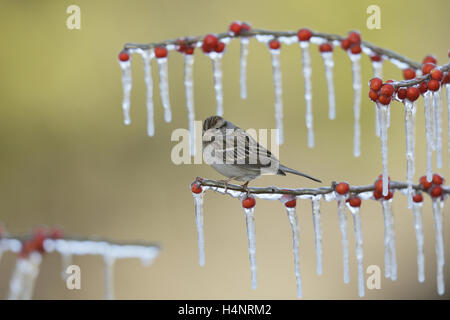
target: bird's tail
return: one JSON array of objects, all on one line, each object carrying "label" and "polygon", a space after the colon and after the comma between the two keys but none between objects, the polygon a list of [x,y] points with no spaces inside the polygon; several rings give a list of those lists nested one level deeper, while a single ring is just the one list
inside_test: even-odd
[{"label": "bird's tail", "polygon": [[286,171],[288,173],[290,173],[305,177],[314,181],[321,183],[322,181],[318,179],[312,177],[308,175],[295,170],[287,167],[280,164],[278,174],[285,175]]}]

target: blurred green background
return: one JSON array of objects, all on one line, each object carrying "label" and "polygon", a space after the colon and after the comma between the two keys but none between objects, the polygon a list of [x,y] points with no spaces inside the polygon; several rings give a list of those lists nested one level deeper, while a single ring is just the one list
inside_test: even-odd
[{"label": "blurred green background", "polygon": [[[224,31],[232,20],[246,20],[259,29],[290,30],[308,27],[314,30],[345,35],[350,30],[361,30],[363,39],[420,61],[426,54],[435,53],[441,65],[447,61],[450,2],[446,1],[203,1],[80,1],[1,1],[0,6],[0,30],[3,48],[0,52],[0,158],[0,219],[11,233],[26,232],[39,225],[61,225],[68,234],[103,236],[120,240],[136,239],[159,242],[164,250],[149,269],[136,260],[119,261],[116,265],[115,284],[117,299],[296,299],[290,227],[281,203],[259,200],[256,210],[257,253],[259,288],[251,291],[244,216],[238,200],[208,192],[205,201],[206,267],[199,267],[193,201],[189,186],[196,176],[220,179],[219,175],[206,165],[173,165],[170,159],[172,130],[188,127],[184,93],[182,55],[172,52],[169,58],[169,75],[173,122],[165,124],[157,84],[157,70],[154,66],[156,137],[146,137],[145,91],[141,59],[133,59],[132,126],[123,126],[121,75],[116,56],[125,42],[154,42],[185,36]],[[363,56],[362,156],[353,158],[353,125],[351,71],[347,54],[338,48],[335,52],[336,120],[329,121],[327,92],[322,59],[313,45],[313,101],[316,148],[307,149],[299,45],[283,46],[282,56],[285,143],[280,149],[280,158],[284,164],[321,178],[327,186],[333,181],[346,180],[353,184],[371,184],[381,171],[380,144],[374,133],[374,106],[366,97],[366,84],[372,74],[369,58]],[[351,282],[343,284],[341,246],[335,203],[322,203],[324,270],[323,276],[316,275],[314,241],[310,201],[300,201],[298,211],[301,229],[301,269],[304,297],[308,299],[338,299],[357,298],[357,278],[352,224],[349,218]],[[239,43],[232,41],[223,60],[225,117],[244,128],[273,128],[275,124],[270,56],[266,47],[256,41],[251,41],[248,65],[248,100],[239,99]],[[365,290],[368,299],[437,298],[433,221],[428,196],[424,205],[426,281],[420,285],[417,280],[416,248],[412,213],[407,209],[405,197],[397,193],[394,202],[399,277],[395,283],[382,277],[380,290]],[[60,257],[54,253],[45,257],[36,285],[35,298],[90,299],[102,298],[102,261],[100,257],[76,257],[74,262],[82,269],[82,290],[69,291],[60,277]],[[379,265],[384,273],[383,221],[380,204],[367,200],[362,207],[365,265]],[[216,111],[210,61],[198,49],[194,71],[196,120],[202,120]],[[402,104],[392,103],[392,125],[389,131],[389,169],[392,180],[405,180],[405,144]],[[296,176],[264,177],[254,182],[252,186],[314,187],[318,185]],[[423,105],[421,100],[417,117],[417,179],[425,172],[425,147]],[[11,253],[5,255],[0,266],[0,297],[6,297],[15,259]],[[81,7],[81,30],[68,30],[66,9],[71,3]],[[374,3],[381,7],[381,30],[368,30],[366,8]],[[383,78],[401,79],[401,72],[386,61]],[[440,298],[450,298],[450,276],[446,265],[446,295]],[[445,224],[445,247],[450,248],[450,228]],[[450,180],[450,171],[446,165],[440,173]],[[444,164],[450,155],[444,149]]]}]

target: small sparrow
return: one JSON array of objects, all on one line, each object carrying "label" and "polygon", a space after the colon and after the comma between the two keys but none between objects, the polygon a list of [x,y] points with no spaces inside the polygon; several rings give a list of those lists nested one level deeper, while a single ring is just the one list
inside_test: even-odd
[{"label": "small sparrow", "polygon": [[228,182],[232,180],[245,181],[242,187],[248,190],[248,183],[253,180],[265,174],[286,176],[286,172],[302,176],[318,182],[322,182],[320,180],[282,165],[276,157],[268,150],[259,144],[245,131],[219,116],[211,116],[204,121],[203,126],[203,151],[205,161],[213,167],[217,171],[229,179],[223,181],[226,188]]}]

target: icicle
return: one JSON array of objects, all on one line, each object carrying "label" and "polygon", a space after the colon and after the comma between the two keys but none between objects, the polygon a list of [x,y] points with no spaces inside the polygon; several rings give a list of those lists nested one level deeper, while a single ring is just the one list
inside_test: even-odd
[{"label": "icicle", "polygon": [[426,173],[427,181],[431,183],[432,177],[432,152],[434,148],[434,144],[433,133],[434,129],[433,123],[432,100],[431,91],[424,92],[424,98],[425,120],[426,139],[427,145],[427,164]]},{"label": "icicle", "polygon": [[390,277],[394,282],[397,278],[397,264],[395,244],[395,233],[394,220],[391,206],[392,200],[382,200],[383,211],[385,230],[385,238],[384,242],[385,246],[385,275],[388,279]]},{"label": "icicle", "polygon": [[128,126],[131,122],[130,115],[130,97],[132,86],[131,59],[132,61],[131,55],[131,51],[129,57],[128,61],[123,61],[119,60],[119,63],[122,70],[122,75],[123,97],[122,104],[124,119],[124,124]]},{"label": "icicle", "polygon": [[302,298],[302,290],[300,270],[299,249],[299,229],[298,220],[295,207],[286,207],[287,213],[291,227],[292,231],[293,243],[292,243],[294,259],[295,274],[296,278],[297,290],[297,294],[298,298]]},{"label": "icicle", "polygon": [[338,201],[338,216],[339,224],[341,232],[343,252],[343,261],[344,279],[344,283],[349,283],[349,263],[348,244],[347,225],[347,221],[345,209],[345,203],[346,199],[342,196],[339,196]]},{"label": "icicle", "polygon": [[194,54],[184,54],[184,80],[186,100],[188,113],[188,117],[190,137],[190,151],[192,156],[194,156],[196,152],[195,143],[195,122],[194,101],[193,78],[193,72]]},{"label": "icicle", "polygon": [[407,99],[404,100],[405,114],[405,121],[406,143],[406,150],[407,168],[406,181],[408,185],[408,207],[411,208],[413,204],[412,198],[413,196],[413,187],[412,189],[413,182],[413,178],[415,171],[415,126],[416,106],[416,102],[412,102]]},{"label": "icicle", "polygon": [[434,115],[434,124],[435,138],[436,160],[436,165],[438,169],[442,168],[442,111],[441,98],[440,89],[437,91],[432,93],[432,100]]},{"label": "icicle", "polygon": [[354,227],[354,231],[356,242],[356,257],[358,265],[358,293],[361,298],[365,295],[364,289],[365,285],[364,276],[365,276],[363,262],[363,237],[361,225],[361,221],[360,208],[358,207],[353,207],[349,205],[348,206],[352,214],[353,221]]},{"label": "icicle", "polygon": [[33,252],[26,258],[18,258],[17,260],[15,269],[12,277],[10,281],[10,289],[8,299],[11,300],[28,300],[32,298],[35,282],[39,273],[40,266],[42,259],[41,254],[37,252]]},{"label": "icicle", "polygon": [[154,125],[154,114],[153,91],[153,83],[151,67],[151,61],[154,56],[153,50],[145,50],[139,49],[138,52],[142,55],[144,72],[144,76],[146,87],[146,97],[147,119],[147,132],[149,136],[154,136],[155,132]]},{"label": "icicle", "polygon": [[159,83],[160,93],[164,110],[164,118],[166,122],[171,122],[172,117],[169,96],[168,72],[168,58],[166,57],[156,58],[158,64],[159,76]]},{"label": "icicle", "polygon": [[380,137],[380,114],[379,109],[377,105],[377,103],[374,104],[375,110],[375,132],[377,137]]},{"label": "icicle", "polygon": [[111,256],[106,255],[103,257],[104,263],[104,299],[107,300],[113,300],[114,298],[114,266],[115,258]]},{"label": "icicle", "polygon": [[331,52],[322,52],[321,54],[324,61],[325,68],[325,72],[327,83],[328,89],[329,111],[329,115],[330,119],[335,119],[330,116],[335,115],[335,96],[333,78],[333,66],[334,68],[333,53]]},{"label": "icicle", "polygon": [[212,61],[213,69],[214,87],[217,107],[216,112],[217,115],[222,116],[224,111],[223,110],[223,91],[222,78],[223,74],[222,71],[221,60],[223,56],[223,53],[212,52],[208,54]]},{"label": "icicle", "polygon": [[448,139],[448,151],[449,157],[448,155],[449,161],[449,167],[450,165],[450,83],[448,83],[444,86],[446,87],[446,91],[447,109],[447,121]]},{"label": "icicle", "polygon": [[322,234],[321,223],[320,216],[321,218],[320,207],[320,203],[321,195],[317,196],[312,196],[312,210],[314,229],[315,238],[316,258],[316,271],[318,275],[321,275],[323,271],[322,264]]},{"label": "icicle", "polygon": [[249,209],[244,208],[244,212],[246,220],[247,235],[248,241],[248,245],[250,265],[251,277],[252,289],[257,289],[257,274],[256,251],[256,245],[255,230],[254,207]]},{"label": "icicle", "polygon": [[383,67],[382,61],[372,61],[373,73],[374,74],[373,77],[377,77],[381,79],[382,79],[382,75]]},{"label": "icicle", "polygon": [[354,113],[354,156],[359,158],[360,154],[360,138],[361,134],[360,123],[361,96],[361,68],[360,64],[361,54],[355,54],[349,53],[350,58],[352,63],[353,87],[354,91],[354,103],[353,107]]},{"label": "icicle", "polygon": [[388,132],[387,132],[390,114],[390,105],[383,105],[380,103],[377,104],[379,114],[381,146],[382,160],[382,164],[383,168],[382,172],[383,178],[383,191],[382,193],[385,197],[388,193],[388,183],[389,185],[388,176]]},{"label": "icicle", "polygon": [[445,291],[445,285],[443,269],[445,263],[444,252],[443,226],[443,210],[444,204],[442,198],[433,198],[432,203],[433,214],[436,239],[436,245],[437,267],[437,290],[439,295],[443,295]]},{"label": "icicle", "polygon": [[275,95],[275,110],[276,126],[278,130],[278,144],[280,145],[284,142],[283,125],[283,113],[282,90],[282,81],[280,59],[280,49],[270,49],[271,59],[273,71],[273,76]]},{"label": "icicle", "polygon": [[[305,115],[306,122],[306,126],[308,130],[308,147],[313,148],[314,146],[313,116],[312,109],[312,93],[311,72],[312,74],[311,65],[311,59],[309,49],[309,41],[300,41],[299,44],[301,48],[302,52],[302,68],[304,80],[305,92],[304,94],[306,103],[306,117]],[[330,119],[335,119],[335,109],[331,109],[330,105],[329,114]]]},{"label": "icicle", "polygon": [[417,249],[418,276],[418,281],[423,283],[425,279],[424,256],[424,238],[422,220],[422,202],[413,202],[414,225],[416,235]]},{"label": "icicle", "polygon": [[249,42],[249,38],[243,37],[241,37],[240,42],[240,94],[242,99],[246,99],[247,97],[247,84],[246,86],[247,78],[247,61]]},{"label": "icicle", "polygon": [[66,272],[68,268],[72,263],[72,258],[73,258],[72,254],[65,253],[61,253],[61,259],[62,271],[61,275],[63,280],[65,280],[68,276],[68,274]]},{"label": "icicle", "polygon": [[204,249],[205,245],[204,240],[203,214],[203,192],[199,192],[201,193],[193,193],[195,205],[196,225],[197,226],[198,238],[199,261],[199,266],[204,266],[205,262],[205,253]]}]

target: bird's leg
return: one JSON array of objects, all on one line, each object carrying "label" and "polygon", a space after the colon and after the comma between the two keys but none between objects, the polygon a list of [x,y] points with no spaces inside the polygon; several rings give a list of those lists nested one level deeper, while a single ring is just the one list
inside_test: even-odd
[{"label": "bird's leg", "polygon": [[250,181],[246,181],[241,187],[246,191],[248,197],[249,192],[248,185]]},{"label": "bird's leg", "polygon": [[220,180],[218,181],[224,183],[225,187],[224,193],[226,194],[228,189],[228,183],[232,180],[236,178],[237,177],[233,177],[229,178],[225,180]]}]

